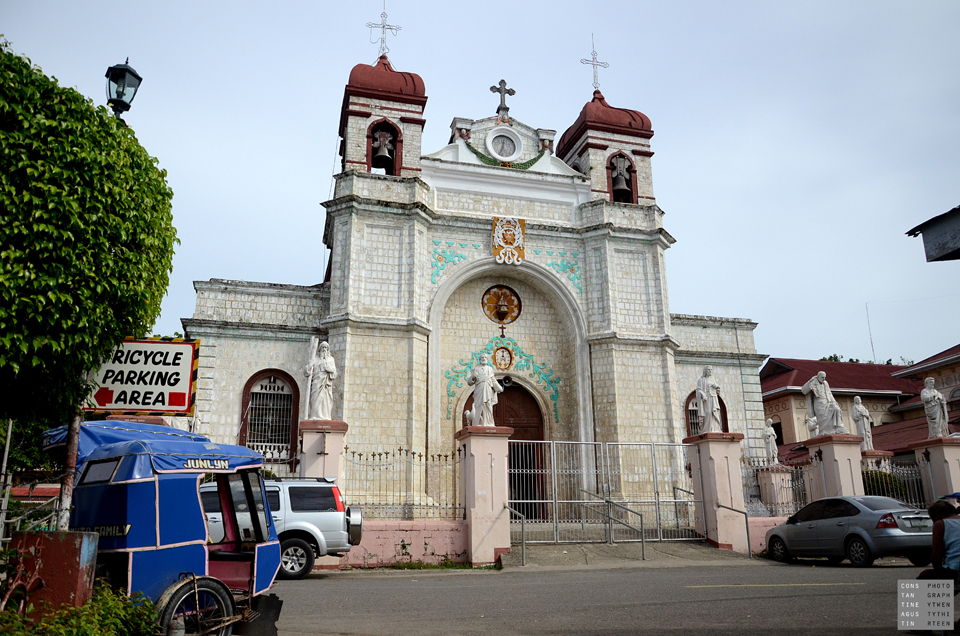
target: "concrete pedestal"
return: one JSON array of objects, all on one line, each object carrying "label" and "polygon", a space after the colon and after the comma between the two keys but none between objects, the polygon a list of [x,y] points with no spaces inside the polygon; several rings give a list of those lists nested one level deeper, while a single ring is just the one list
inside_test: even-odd
[{"label": "concrete pedestal", "polygon": [[721,508],[719,504],[741,511],[745,511],[742,486],[740,441],[745,437],[738,433],[705,433],[684,439],[682,443],[695,445],[688,456],[692,472],[692,479],[697,498],[703,501],[703,533],[709,543],[719,548],[746,554],[750,551],[746,528],[747,518],[744,514]]},{"label": "concrete pedestal", "polygon": [[861,469],[861,456],[860,443],[864,440],[860,436],[849,434],[829,434],[809,439],[804,443],[809,450],[811,457],[817,456],[822,465],[824,485],[824,496],[864,496],[864,490]]},{"label": "concrete pedestal", "polygon": [[461,496],[464,503],[468,528],[468,559],[474,567],[494,564],[502,554],[510,551],[510,513],[504,508],[509,496],[508,461],[508,438],[514,433],[511,427],[491,427],[469,426],[458,431],[455,436],[465,450],[461,484]]},{"label": "concrete pedestal", "polygon": [[861,462],[862,470],[885,470],[889,468],[890,460],[895,454],[891,451],[867,450],[861,452],[862,457]]},{"label": "concrete pedestal", "polygon": [[341,460],[344,444],[344,438],[348,428],[347,423],[339,420],[301,420],[300,425],[300,433],[302,454],[301,458],[300,475],[304,477],[323,477],[340,480],[341,475]]},{"label": "concrete pedestal", "polygon": [[793,487],[792,469],[779,465],[775,465],[757,471],[758,484],[760,491],[761,501],[773,514],[780,515],[785,511],[793,509],[795,498]]},{"label": "concrete pedestal", "polygon": [[924,440],[910,445],[909,448],[915,452],[918,462],[922,466],[928,464],[921,472],[926,492],[931,496],[931,500],[960,491],[960,438],[945,437]]},{"label": "concrete pedestal", "polygon": [[9,547],[18,552],[13,570],[6,576],[18,578],[17,569],[24,568],[18,577],[24,582],[30,582],[28,598],[36,610],[31,617],[38,617],[47,601],[54,609],[64,604],[79,608],[92,597],[99,534],[89,532],[27,532],[13,534]]}]

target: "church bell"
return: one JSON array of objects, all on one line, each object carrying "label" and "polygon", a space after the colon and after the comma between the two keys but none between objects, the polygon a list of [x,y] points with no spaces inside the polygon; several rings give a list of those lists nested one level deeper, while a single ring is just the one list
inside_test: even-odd
[{"label": "church bell", "polygon": [[613,179],[613,191],[615,195],[619,193],[623,195],[629,196],[631,193],[630,185],[621,173],[618,173]]},{"label": "church bell", "polygon": [[371,160],[371,166],[374,168],[382,168],[388,170],[393,167],[392,140],[392,135],[386,132],[381,131],[374,134],[373,146],[376,151]]}]

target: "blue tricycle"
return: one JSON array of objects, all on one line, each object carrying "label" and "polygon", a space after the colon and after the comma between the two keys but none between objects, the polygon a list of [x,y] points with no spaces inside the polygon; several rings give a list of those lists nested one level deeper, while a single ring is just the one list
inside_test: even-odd
[{"label": "blue tricycle", "polygon": [[[82,423],[70,530],[98,532],[97,576],[131,594],[141,592],[156,604],[162,632],[230,636],[235,622],[253,620],[257,614],[251,607],[253,599],[270,588],[281,564],[281,551],[264,492],[261,455],[245,447],[213,443],[206,437],[164,426],[115,421]],[[199,493],[200,482],[215,480],[223,514],[224,537],[217,543],[211,543]],[[44,446],[51,449],[65,444],[66,426],[45,432]]]}]

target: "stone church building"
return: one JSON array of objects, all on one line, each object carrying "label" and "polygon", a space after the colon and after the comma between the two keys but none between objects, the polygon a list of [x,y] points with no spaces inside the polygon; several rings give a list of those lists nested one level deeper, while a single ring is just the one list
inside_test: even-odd
[{"label": "stone church building", "polygon": [[711,364],[722,391],[724,429],[745,434],[744,453],[761,454],[763,415],[753,321],[669,313],[665,252],[675,242],[653,195],[651,121],[641,112],[610,106],[598,89],[557,141],[556,131],[521,122],[509,112],[503,82],[475,118],[453,117],[448,145],[425,155],[421,143],[427,97],[423,80],[415,73],[397,72],[384,55],[375,65],[354,66],[345,89],[339,125],[341,163],[333,198],[327,202],[323,242],[331,251],[325,271],[316,269],[318,284],[307,286],[214,279],[196,282],[197,302],[194,317],[182,319],[186,337],[201,339],[196,429],[221,442],[238,442],[283,454],[296,444],[298,423],[304,415],[311,336],[328,341],[339,373],[335,382],[333,417],[348,422],[347,447],[363,451],[410,449],[428,453],[449,453],[473,399],[464,378],[485,351],[505,389],[495,410],[496,424],[515,427],[514,439],[614,442],[679,442],[699,427],[693,392],[705,366]]}]

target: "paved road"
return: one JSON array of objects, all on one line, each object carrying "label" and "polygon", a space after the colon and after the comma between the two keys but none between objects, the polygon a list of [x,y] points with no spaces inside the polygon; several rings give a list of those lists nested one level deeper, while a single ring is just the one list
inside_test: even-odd
[{"label": "paved road", "polygon": [[278,627],[280,635],[323,634],[376,635],[488,634],[522,635],[559,634],[611,635],[664,633],[757,635],[764,634],[896,634],[896,579],[915,578],[921,569],[902,562],[881,561],[879,566],[863,570],[816,561],[788,565],[735,559],[711,563],[693,561],[687,566],[602,568],[579,566],[508,568],[501,571],[379,571],[314,574],[302,581],[280,582],[274,590],[285,602]]}]

